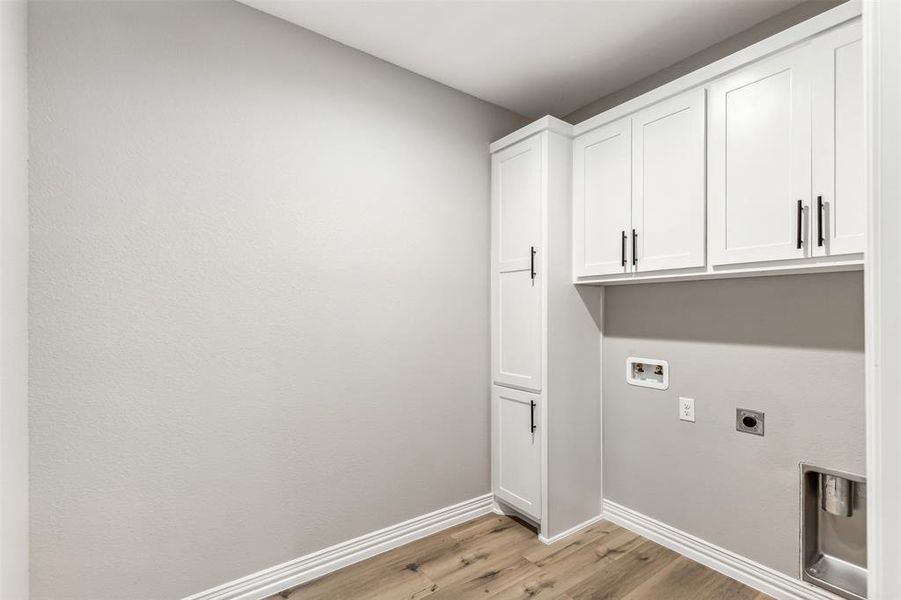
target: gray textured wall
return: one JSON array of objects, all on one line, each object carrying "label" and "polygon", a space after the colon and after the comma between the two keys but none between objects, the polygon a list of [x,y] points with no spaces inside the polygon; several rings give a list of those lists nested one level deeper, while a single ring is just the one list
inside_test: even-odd
[{"label": "gray textured wall", "polygon": [[233,2],[136,2],[33,2],[30,23],[32,239],[31,259],[32,599],[173,598],[205,589],[327,546],[489,491],[488,304],[489,169],[486,145],[522,124],[520,117]]},{"label": "gray textured wall", "polygon": [[840,4],[846,0],[809,0],[762,22],[742,32],[681,60],[666,68],[640,80],[613,93],[596,100],[562,118],[573,124],[578,123],[634,98],[740,50]]},{"label": "gray textured wall", "polygon": [[[785,573],[798,576],[798,466],[800,461],[865,474],[863,274],[855,272],[608,287],[605,302],[605,335],[603,347],[604,439],[604,497]],[[630,386],[625,381],[625,361],[628,355],[669,360],[671,385],[666,391]],[[759,409],[766,413],[766,434],[763,438],[734,431],[735,408]],[[678,396],[695,398],[696,423],[678,420]]]},{"label": "gray textured wall", "polygon": [[27,16],[25,0],[8,0],[0,2],[0,119],[0,276],[0,533],[0,598],[14,600],[28,598],[28,473],[27,332],[28,202],[27,65]]}]

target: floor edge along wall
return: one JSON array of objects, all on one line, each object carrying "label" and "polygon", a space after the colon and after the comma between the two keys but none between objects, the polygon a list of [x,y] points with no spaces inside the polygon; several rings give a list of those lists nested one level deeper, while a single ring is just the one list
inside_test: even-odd
[{"label": "floor edge along wall", "polygon": [[183,600],[261,600],[273,594],[309,581],[456,525],[493,512],[493,498],[491,494],[485,494],[341,543],[204,591],[188,596]]},{"label": "floor edge along wall", "polygon": [[[261,600],[273,594],[304,583],[422,538],[497,510],[491,494],[486,494],[332,546],[187,597],[182,600]],[[837,600],[836,596],[665,524],[611,501],[604,500],[602,514],[550,539],[541,539],[546,544],[558,542],[601,520],[605,520],[630,530],[686,557],[780,600]]]},{"label": "floor edge along wall", "polygon": [[604,519],[639,534],[648,539],[740,582],[780,600],[839,600],[837,596],[713,544],[611,501],[603,500],[603,515]]}]

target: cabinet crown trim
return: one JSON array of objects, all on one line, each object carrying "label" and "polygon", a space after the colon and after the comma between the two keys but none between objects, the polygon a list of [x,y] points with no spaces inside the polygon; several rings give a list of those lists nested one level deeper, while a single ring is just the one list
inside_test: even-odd
[{"label": "cabinet crown trim", "polygon": [[489,149],[491,153],[495,153],[533,135],[546,131],[550,131],[568,137],[573,137],[573,126],[569,123],[563,121],[552,116],[548,115],[517,130],[494,142],[489,145]]}]

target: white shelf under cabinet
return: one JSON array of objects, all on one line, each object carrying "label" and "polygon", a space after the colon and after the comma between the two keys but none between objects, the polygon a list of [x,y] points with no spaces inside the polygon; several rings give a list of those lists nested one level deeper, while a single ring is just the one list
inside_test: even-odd
[{"label": "white shelf under cabinet", "polygon": [[626,274],[615,276],[593,277],[576,277],[574,284],[599,285],[615,285],[716,279],[832,272],[861,270],[865,267],[862,253],[840,257],[811,258],[765,263],[758,263],[720,267],[709,267],[694,269],[686,269],[648,273]]}]

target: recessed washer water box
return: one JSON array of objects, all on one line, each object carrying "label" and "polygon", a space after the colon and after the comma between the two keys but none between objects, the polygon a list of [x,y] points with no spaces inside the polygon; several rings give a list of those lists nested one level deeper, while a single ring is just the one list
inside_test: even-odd
[{"label": "recessed washer water box", "polygon": [[865,600],[867,596],[866,511],[866,479],[861,476],[801,463],[801,568],[803,580],[852,600]]},{"label": "recessed washer water box", "polygon": [[627,382],[631,385],[653,388],[654,389],[666,390],[669,386],[669,373],[668,362],[664,360],[638,357],[628,357],[626,363],[626,376]]}]

